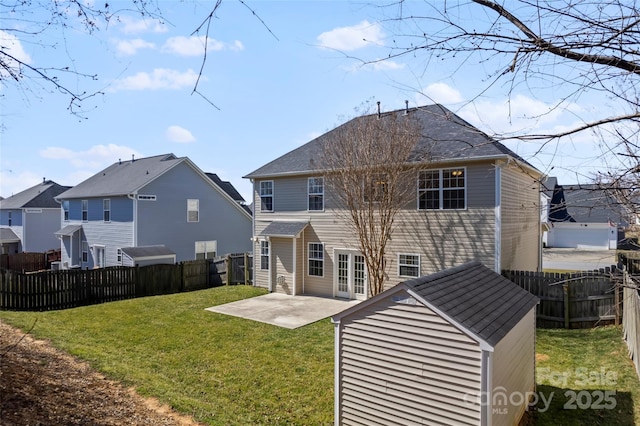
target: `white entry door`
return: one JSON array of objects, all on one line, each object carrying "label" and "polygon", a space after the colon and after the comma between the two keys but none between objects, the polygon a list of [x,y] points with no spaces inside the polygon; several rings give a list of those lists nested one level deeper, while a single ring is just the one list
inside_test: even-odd
[{"label": "white entry door", "polygon": [[99,268],[104,268],[105,264],[105,247],[103,246],[94,246],[96,262],[94,266],[98,267]]},{"label": "white entry door", "polygon": [[336,296],[349,299],[366,299],[367,291],[366,272],[366,268],[363,256],[357,252],[338,250],[335,253],[335,271],[334,275],[335,279],[334,285],[336,286]]}]

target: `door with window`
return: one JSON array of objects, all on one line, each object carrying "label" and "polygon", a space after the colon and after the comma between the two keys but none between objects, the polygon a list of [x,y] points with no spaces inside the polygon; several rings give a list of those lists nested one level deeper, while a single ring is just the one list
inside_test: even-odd
[{"label": "door with window", "polygon": [[336,296],[341,298],[354,299],[366,299],[367,295],[367,289],[366,268],[364,258],[360,253],[346,250],[336,250],[335,255],[335,263],[334,284],[336,288]]},{"label": "door with window", "polygon": [[105,246],[100,246],[96,245],[94,247],[96,264],[93,266],[100,268],[104,268],[105,266]]}]

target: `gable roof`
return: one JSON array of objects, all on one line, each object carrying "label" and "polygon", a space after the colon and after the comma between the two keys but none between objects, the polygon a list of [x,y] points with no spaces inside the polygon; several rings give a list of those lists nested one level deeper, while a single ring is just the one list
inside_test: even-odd
[{"label": "gable roof", "polygon": [[[422,134],[411,156],[414,162],[424,162],[426,157],[430,163],[442,163],[466,160],[505,158],[511,158],[516,160],[526,167],[539,173],[535,168],[518,155],[502,144],[494,140],[440,104],[434,104],[415,108],[402,109],[381,114],[381,117],[406,114],[418,120]],[[314,161],[321,157],[324,145],[339,133],[338,129],[344,126],[351,126],[363,117],[356,117],[348,122],[291,151],[250,173],[243,177],[251,179],[299,174],[308,174],[319,171]]]},{"label": "gable roof", "polygon": [[8,228],[0,228],[0,243],[4,244],[20,242],[20,238],[14,233],[12,229]]},{"label": "gable roof", "polygon": [[333,321],[338,321],[344,317],[387,296],[389,292],[404,289],[424,305],[431,307],[492,346],[496,345],[539,301],[537,297],[476,261],[472,261],[456,267],[448,269],[426,276],[403,282],[392,288],[333,317]]},{"label": "gable roof", "polygon": [[179,158],[172,154],[165,154],[156,156],[117,162],[99,172],[57,197],[59,199],[126,195],[134,193],[172,168],[185,161],[186,157]]},{"label": "gable roof", "polygon": [[66,186],[62,186],[51,180],[43,180],[43,182],[7,198],[0,200],[0,209],[44,208],[59,208],[60,204],[55,201],[55,197],[72,187]]},{"label": "gable roof", "polygon": [[597,184],[575,184],[573,185],[562,185],[560,188],[564,195],[564,199],[568,213],[574,220],[572,221],[583,223],[603,223],[612,222],[625,226],[629,225],[630,219],[624,204],[617,199],[614,192],[603,187]]}]

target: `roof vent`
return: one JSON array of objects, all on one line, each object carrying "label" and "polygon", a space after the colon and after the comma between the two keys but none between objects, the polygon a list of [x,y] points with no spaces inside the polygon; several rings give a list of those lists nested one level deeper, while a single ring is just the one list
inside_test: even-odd
[{"label": "roof vent", "polygon": [[379,119],[381,117],[380,102],[381,101],[377,101],[377,115]]},{"label": "roof vent", "polygon": [[133,163],[135,161],[134,154],[132,154],[131,163]]},{"label": "roof vent", "polygon": [[119,158],[118,164],[121,165],[122,163],[121,158]]},{"label": "roof vent", "polygon": [[408,105],[409,101],[407,100],[405,100],[405,110],[404,115],[408,115],[409,113],[409,109]]}]

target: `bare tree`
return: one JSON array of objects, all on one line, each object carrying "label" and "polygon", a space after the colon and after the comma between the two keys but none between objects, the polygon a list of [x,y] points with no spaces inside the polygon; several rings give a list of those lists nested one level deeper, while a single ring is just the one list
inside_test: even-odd
[{"label": "bare tree", "polygon": [[[8,0],[0,2],[0,88],[12,85],[18,88],[25,98],[39,97],[43,94],[61,94],[70,99],[67,108],[72,114],[83,117],[87,108],[82,104],[89,99],[104,94],[99,90],[90,89],[90,83],[99,79],[96,70],[84,70],[76,68],[73,52],[69,52],[66,43],[67,37],[83,35],[93,35],[108,28],[112,24],[119,21],[125,16],[132,16],[164,24],[165,20],[161,7],[162,3],[157,0],[131,0],[127,2],[117,2],[116,9],[107,2],[95,2],[80,0]],[[209,99],[198,90],[198,85],[207,61],[207,47],[213,21],[224,0],[216,0],[211,5],[208,13],[190,34],[204,36],[204,44],[201,67],[192,93],[200,96],[208,103],[217,108]],[[30,55],[20,47],[25,44],[43,49],[57,49],[65,52],[60,63],[40,63],[31,60]],[[242,0],[238,0],[269,32],[273,37],[278,39],[257,14]],[[50,37],[52,31],[58,31],[57,37]]]},{"label": "bare tree", "polygon": [[[552,90],[558,98],[547,113],[565,109],[572,104],[580,104],[586,93],[601,95],[602,105],[607,102],[617,107],[617,111],[610,112],[605,108],[598,109],[600,116],[584,118],[573,127],[542,134],[527,132],[491,135],[497,140],[514,139],[538,143],[538,151],[562,138],[584,132],[593,132],[599,141],[608,168],[597,176],[587,176],[612,185],[624,181],[625,189],[637,190],[640,153],[638,149],[640,113],[640,10],[635,1],[609,0],[600,2],[563,0],[517,0],[506,2],[483,0],[412,3],[399,0],[382,9],[385,13],[392,12],[382,21],[394,35],[387,45],[388,57],[364,61],[368,63],[403,57],[422,60],[425,72],[443,62],[454,63],[456,70],[472,68],[477,71],[478,90],[471,102],[491,89],[501,88],[509,98],[516,93],[525,91],[534,97],[541,92]],[[583,173],[579,170],[574,170],[577,176]]]},{"label": "bare tree", "polygon": [[378,101],[378,112],[373,114],[363,114],[335,129],[323,147],[321,158],[321,168],[326,174],[327,186],[332,189],[331,193],[336,199],[336,211],[356,236],[367,268],[369,297],[383,292],[386,279],[385,249],[390,239],[396,216],[411,200],[415,200],[415,169],[409,161],[420,136],[420,128],[411,115],[400,111],[380,114]]}]

